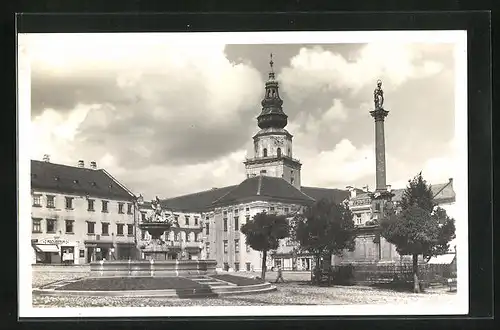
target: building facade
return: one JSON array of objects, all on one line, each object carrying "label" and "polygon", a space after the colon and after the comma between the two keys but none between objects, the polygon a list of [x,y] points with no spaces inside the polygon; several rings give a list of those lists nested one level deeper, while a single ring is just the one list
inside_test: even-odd
[{"label": "building facade", "polygon": [[83,264],[99,260],[127,259],[136,257],[136,226],[137,208],[134,194],[103,169],[98,169],[95,162],[91,162],[90,168],[84,168],[84,161],[79,161],[77,167],[51,163],[47,155],[43,161],[31,160],[32,232],[33,263],[52,263]]}]

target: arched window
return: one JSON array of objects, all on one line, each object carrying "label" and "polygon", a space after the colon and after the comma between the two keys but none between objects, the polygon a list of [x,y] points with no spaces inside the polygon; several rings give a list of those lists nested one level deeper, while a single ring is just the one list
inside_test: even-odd
[{"label": "arched window", "polygon": [[281,157],[281,148],[277,148],[277,157]]},{"label": "arched window", "polygon": [[266,157],[267,157],[267,148],[264,148],[263,151],[263,156]]}]

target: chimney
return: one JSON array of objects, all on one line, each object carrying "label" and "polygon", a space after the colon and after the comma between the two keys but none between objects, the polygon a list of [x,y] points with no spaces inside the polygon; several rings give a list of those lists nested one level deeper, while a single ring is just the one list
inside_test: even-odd
[{"label": "chimney", "polygon": [[392,186],[390,185],[386,185],[386,188],[388,192],[391,192],[392,190]]},{"label": "chimney", "polygon": [[350,193],[350,197],[353,198],[357,197],[356,196],[356,189],[352,186],[347,186],[346,189],[348,189]]},{"label": "chimney", "polygon": [[95,170],[96,168],[97,170],[97,165],[95,161],[91,161],[90,164],[90,168]]},{"label": "chimney", "polygon": [[83,168],[84,166],[84,161],[83,160],[79,160],[78,162],[78,166],[79,168]]},{"label": "chimney", "polygon": [[450,185],[453,185],[453,178],[449,178],[449,181]]},{"label": "chimney", "polygon": [[50,156],[48,154],[44,154],[43,159],[44,162],[50,162]]}]

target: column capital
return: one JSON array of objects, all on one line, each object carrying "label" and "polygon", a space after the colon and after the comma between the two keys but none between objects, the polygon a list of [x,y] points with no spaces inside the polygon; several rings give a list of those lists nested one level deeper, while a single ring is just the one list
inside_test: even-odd
[{"label": "column capital", "polygon": [[379,109],[375,109],[377,110],[370,111],[371,116],[375,119],[375,122],[380,121],[384,121],[385,118],[388,114],[390,112],[385,110],[381,108]]}]

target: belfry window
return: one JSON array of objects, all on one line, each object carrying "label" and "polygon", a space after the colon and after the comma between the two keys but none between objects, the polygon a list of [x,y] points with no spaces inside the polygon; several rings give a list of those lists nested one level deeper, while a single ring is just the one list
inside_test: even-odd
[{"label": "belfry window", "polygon": [[281,148],[277,148],[277,157],[281,157]]},{"label": "belfry window", "polygon": [[263,157],[267,157],[267,148],[264,148],[263,151]]}]

